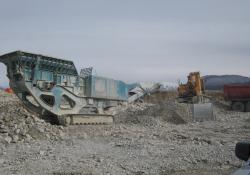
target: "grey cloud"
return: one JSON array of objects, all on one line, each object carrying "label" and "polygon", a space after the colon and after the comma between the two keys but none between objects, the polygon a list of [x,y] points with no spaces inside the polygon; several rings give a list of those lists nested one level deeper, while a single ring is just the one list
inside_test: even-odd
[{"label": "grey cloud", "polygon": [[[185,79],[188,72],[198,70],[205,74],[239,74],[250,76],[249,69],[246,65],[250,64],[250,14],[249,9],[250,1],[245,0],[239,1],[228,0],[214,1],[200,1],[196,0],[184,1],[179,0],[175,1],[160,0],[156,1],[149,0],[123,1],[116,0],[100,1],[82,1],[78,0],[72,1],[35,1],[28,0],[22,1],[1,1],[0,12],[0,54],[15,50],[22,50],[54,56],[73,60],[78,68],[92,66],[96,68],[98,74],[128,81],[175,81],[179,78]],[[7,81],[4,74],[5,68],[0,64],[1,76],[0,84],[6,84]]]}]

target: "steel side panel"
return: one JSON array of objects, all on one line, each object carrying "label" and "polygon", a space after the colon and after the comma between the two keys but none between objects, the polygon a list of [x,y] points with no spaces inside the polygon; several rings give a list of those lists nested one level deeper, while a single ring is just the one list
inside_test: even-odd
[{"label": "steel side panel", "polygon": [[86,96],[98,98],[114,99],[119,100],[127,100],[128,98],[128,89],[127,84],[121,81],[111,79],[107,78],[100,77],[94,76],[90,76],[86,78]]},{"label": "steel side panel", "polygon": [[194,121],[202,121],[213,120],[215,119],[213,113],[213,108],[212,103],[203,103],[199,104],[193,104],[193,113]]},{"label": "steel side panel", "polygon": [[250,99],[250,85],[225,85],[224,88],[224,98],[227,100],[232,100],[230,101],[239,100],[246,100]]}]

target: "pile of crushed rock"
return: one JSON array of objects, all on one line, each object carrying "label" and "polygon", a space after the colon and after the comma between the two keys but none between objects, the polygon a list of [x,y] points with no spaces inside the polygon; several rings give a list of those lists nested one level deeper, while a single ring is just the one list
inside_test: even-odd
[{"label": "pile of crushed rock", "polygon": [[189,104],[181,104],[177,103],[174,99],[172,99],[159,104],[159,103],[155,104],[143,102],[141,103],[136,103],[124,105],[117,108],[116,107],[115,123],[137,124],[140,124],[146,126],[154,126],[161,125],[165,123],[180,124],[184,124],[189,122],[192,121],[191,105]]},{"label": "pile of crushed rock", "polygon": [[[21,102],[14,94],[10,94],[0,91],[0,142],[8,143],[25,142],[29,142],[33,140],[39,140],[43,139],[50,140],[57,140],[63,138],[65,135],[65,131],[64,127],[50,124],[42,119],[31,113],[26,110]],[[110,111],[114,116],[114,120],[116,124],[120,123],[129,125],[132,124],[155,127],[156,126],[163,125],[166,123],[176,124],[176,125],[188,123],[192,121],[191,104],[181,104],[175,101],[174,98],[167,98],[163,100],[159,100],[158,97],[154,97],[155,103],[151,101],[145,102],[138,102],[130,104],[125,104],[117,107]]]},{"label": "pile of crushed rock", "polygon": [[64,128],[61,126],[52,125],[48,123],[27,111],[23,106],[20,100],[16,96],[12,94],[8,94],[2,91],[0,93],[0,143],[6,143],[29,142],[34,141],[40,139],[52,140],[56,140],[61,139],[64,135]]}]

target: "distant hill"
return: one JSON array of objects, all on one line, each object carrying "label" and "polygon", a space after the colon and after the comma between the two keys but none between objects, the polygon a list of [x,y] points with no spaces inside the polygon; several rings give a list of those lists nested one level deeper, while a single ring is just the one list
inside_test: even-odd
[{"label": "distant hill", "polygon": [[214,75],[208,75],[203,77],[205,81],[205,88],[208,90],[222,90],[224,86],[224,85],[229,84],[250,84],[250,78],[238,75],[220,75],[222,76]]}]

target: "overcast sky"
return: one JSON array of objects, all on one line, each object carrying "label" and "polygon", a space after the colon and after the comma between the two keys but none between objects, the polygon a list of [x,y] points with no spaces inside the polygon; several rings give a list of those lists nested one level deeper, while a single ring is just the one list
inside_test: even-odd
[{"label": "overcast sky", "polygon": [[[212,74],[238,74],[250,76],[250,0],[145,0],[70,0],[0,0],[0,55],[16,50],[23,50],[73,60],[77,68],[93,66],[99,75],[123,80],[127,82],[150,81],[175,81],[180,78],[184,81],[188,72],[200,70],[203,75]],[[4,65],[0,64],[0,85],[7,85],[6,70]]]}]

